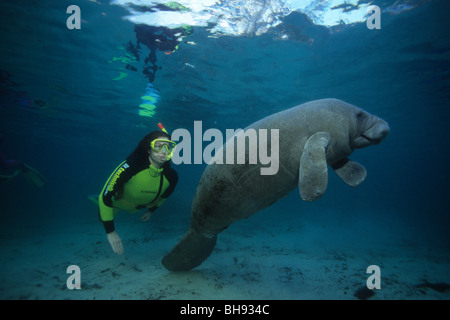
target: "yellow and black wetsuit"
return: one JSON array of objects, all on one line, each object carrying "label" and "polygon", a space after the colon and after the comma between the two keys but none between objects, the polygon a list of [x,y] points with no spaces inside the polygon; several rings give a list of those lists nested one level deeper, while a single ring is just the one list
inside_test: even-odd
[{"label": "yellow and black wetsuit", "polygon": [[152,212],[162,205],[167,198],[171,195],[174,190],[178,180],[178,176],[175,170],[171,169],[169,163],[165,164],[164,168],[157,169],[150,164],[147,157],[130,156],[116,168],[106,183],[99,197],[99,214],[105,228],[106,234],[115,231],[113,219],[116,213],[123,209],[131,213],[147,208]]}]

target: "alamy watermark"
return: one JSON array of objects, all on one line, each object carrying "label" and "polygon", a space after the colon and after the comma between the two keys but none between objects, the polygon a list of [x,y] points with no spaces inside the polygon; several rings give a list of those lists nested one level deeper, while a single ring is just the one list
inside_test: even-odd
[{"label": "alamy watermark", "polygon": [[68,29],[72,30],[73,29],[81,29],[81,10],[79,6],[75,5],[71,5],[67,8],[66,12],[67,14],[71,14],[66,21],[66,25]]},{"label": "alamy watermark", "polygon": [[[279,129],[270,129],[270,146],[268,142],[268,129],[257,129],[249,128],[245,130],[239,129],[226,129],[226,136],[225,141],[222,132],[218,129],[211,128],[203,132],[202,121],[194,121],[194,136],[186,129],[177,129],[172,132],[172,139],[178,143],[173,155],[172,160],[174,164],[192,164],[192,152],[193,154],[193,164],[200,164],[204,163],[211,164],[259,164],[263,165],[260,169],[260,175],[274,175],[278,172],[279,166]],[[209,143],[203,150],[203,142],[209,142]]]},{"label": "alamy watermark", "polygon": [[[75,265],[71,265],[67,267],[66,273],[71,275],[67,278],[66,285],[69,290],[75,289],[80,290],[81,288],[81,270],[79,266]],[[367,279],[366,284],[367,288],[371,290],[376,289],[381,289],[381,274],[380,267],[376,265],[371,265],[366,268],[366,273],[371,274]]]},{"label": "alamy watermark", "polygon": [[375,265],[371,265],[367,267],[366,273],[372,274],[367,278],[366,284],[367,288],[371,290],[374,289],[381,289],[381,271],[379,266]]},{"label": "alamy watermark", "polygon": [[66,284],[67,288],[71,290],[76,289],[81,289],[81,271],[79,266],[75,265],[70,265],[69,267],[68,265],[66,272],[67,274],[71,274],[67,279]]},{"label": "alamy watermark", "polygon": [[[367,7],[367,13],[368,17],[366,21],[366,25],[368,29],[381,29],[381,8],[375,5],[371,5]],[[71,30],[74,29],[81,29],[81,10],[79,6],[75,5],[69,5],[66,11],[67,14],[72,14],[68,18],[66,22],[67,28]]]},{"label": "alamy watermark", "polygon": [[381,10],[377,5],[372,5],[367,7],[367,14],[369,15],[366,21],[366,25],[368,29],[381,29]]}]

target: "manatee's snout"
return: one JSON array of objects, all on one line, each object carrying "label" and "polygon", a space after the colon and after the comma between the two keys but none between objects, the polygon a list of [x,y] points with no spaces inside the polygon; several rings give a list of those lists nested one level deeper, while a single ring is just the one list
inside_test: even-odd
[{"label": "manatee's snout", "polygon": [[382,119],[378,118],[376,122],[366,130],[359,135],[354,142],[354,148],[363,148],[370,145],[374,145],[380,143],[388,134],[390,130],[388,123]]}]

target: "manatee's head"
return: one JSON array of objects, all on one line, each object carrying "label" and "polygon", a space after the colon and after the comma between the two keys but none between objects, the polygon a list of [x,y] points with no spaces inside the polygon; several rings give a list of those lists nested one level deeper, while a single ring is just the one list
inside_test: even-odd
[{"label": "manatee's head", "polygon": [[354,115],[356,120],[356,134],[353,143],[353,148],[362,148],[380,143],[388,134],[390,130],[388,123],[382,119],[369,113],[368,113],[361,109],[356,110]]}]

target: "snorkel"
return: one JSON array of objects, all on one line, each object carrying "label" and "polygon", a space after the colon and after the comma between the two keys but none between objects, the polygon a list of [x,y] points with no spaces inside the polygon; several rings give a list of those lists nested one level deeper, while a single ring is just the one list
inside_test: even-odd
[{"label": "snorkel", "polygon": [[[151,146],[154,150],[159,152],[163,150],[161,149],[166,149],[166,153],[168,154],[165,161],[169,161],[171,159],[173,155],[173,151],[175,150],[176,144],[175,142],[168,139],[156,139],[151,142]],[[165,133],[170,136],[169,134],[162,124],[163,123],[158,123],[158,127]],[[155,142],[159,142],[168,143],[159,148],[155,147]]]},{"label": "snorkel", "polygon": [[163,123],[158,123],[158,127],[164,132],[167,134],[168,134],[167,130],[166,130],[162,124]]}]

